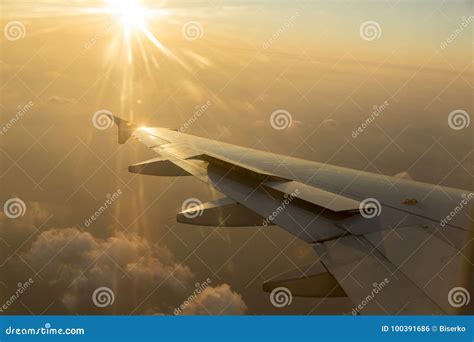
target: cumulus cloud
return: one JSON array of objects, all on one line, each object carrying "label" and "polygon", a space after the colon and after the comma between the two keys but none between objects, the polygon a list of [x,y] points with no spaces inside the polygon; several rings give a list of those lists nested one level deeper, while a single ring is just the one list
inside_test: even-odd
[{"label": "cumulus cloud", "polygon": [[[122,314],[169,315],[194,284],[194,275],[188,265],[179,262],[168,248],[160,244],[155,244],[133,232],[111,233],[97,228],[100,237],[78,228],[58,228],[52,210],[62,216],[67,215],[67,211],[60,206],[46,206],[36,202],[26,202],[26,214],[22,217],[13,220],[0,211],[0,222],[2,226],[0,233],[0,261],[6,265],[0,271],[0,278],[8,280],[3,286],[7,288],[28,276],[34,278],[35,285],[30,292],[32,297],[22,299],[28,307],[49,307],[54,314],[97,314],[106,313]],[[231,290],[227,284],[208,289],[197,298],[196,302],[188,308],[187,314],[236,314],[245,312],[246,307],[240,295]],[[113,305],[102,308],[95,305],[92,299],[94,291],[102,286],[112,289],[115,298]]]},{"label": "cumulus cloud", "polygon": [[247,307],[240,294],[234,292],[228,284],[223,284],[216,287],[208,287],[195,298],[181,313],[185,315],[241,315],[245,313],[247,309]]},{"label": "cumulus cloud", "polygon": [[126,303],[126,307],[136,308],[138,303],[142,312],[151,308],[154,304],[152,300],[143,303],[139,300],[135,301],[131,300],[130,292],[132,288],[141,296],[145,297],[152,292],[154,288],[161,287],[161,293],[180,290],[189,282],[193,275],[188,267],[177,262],[169,250],[162,246],[152,246],[145,240],[137,236],[121,234],[104,239],[97,238],[88,232],[81,231],[76,228],[66,228],[64,229],[51,229],[41,233],[32,244],[30,249],[22,255],[25,260],[34,270],[41,270],[41,277],[48,282],[48,286],[65,289],[59,297],[64,306],[72,312],[88,312],[92,306],[91,295],[96,288],[105,286],[113,289],[117,300]]}]

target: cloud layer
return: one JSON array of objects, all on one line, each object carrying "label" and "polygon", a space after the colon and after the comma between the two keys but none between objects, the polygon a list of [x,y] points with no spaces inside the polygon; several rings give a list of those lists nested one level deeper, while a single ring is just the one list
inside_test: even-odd
[{"label": "cloud layer", "polygon": [[[97,237],[89,232],[74,228],[52,228],[34,233],[32,227],[39,218],[45,218],[48,212],[36,203],[28,206],[31,217],[8,226],[17,230],[35,234],[24,247],[23,251],[9,261],[6,268],[28,269],[28,275],[34,274],[34,282],[32,301],[39,296],[47,302],[51,299],[59,308],[57,313],[86,314],[172,314],[180,299],[188,295],[193,285],[195,276],[189,266],[178,261],[170,250],[165,246],[157,244],[152,245],[145,239],[134,233],[116,233],[104,238]],[[243,314],[248,309],[241,295],[233,291],[227,283],[207,288],[192,301],[183,313],[188,315],[221,314]],[[104,307],[98,307],[94,302],[94,291],[99,288],[107,288],[111,290],[113,303]],[[30,300],[25,296],[23,301],[27,307]],[[5,217],[1,217],[3,223],[8,223]]]}]

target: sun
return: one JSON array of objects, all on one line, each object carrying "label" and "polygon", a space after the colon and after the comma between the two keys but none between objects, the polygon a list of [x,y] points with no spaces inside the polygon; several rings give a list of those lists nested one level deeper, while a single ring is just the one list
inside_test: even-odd
[{"label": "sun", "polygon": [[124,30],[130,32],[133,30],[138,29],[145,27],[147,18],[147,9],[142,6],[138,0],[107,0],[111,14],[118,18]]},{"label": "sun", "polygon": [[[114,17],[119,21],[122,28],[128,59],[128,63],[132,64],[133,60],[132,43],[131,45],[132,36],[139,34],[144,35],[151,43],[157,47],[168,56],[174,56],[158,39],[147,27],[148,22],[159,20],[162,17],[166,15],[166,11],[158,8],[150,8],[143,6],[139,0],[106,0],[107,5],[106,12]],[[141,38],[137,37],[137,41]]]}]

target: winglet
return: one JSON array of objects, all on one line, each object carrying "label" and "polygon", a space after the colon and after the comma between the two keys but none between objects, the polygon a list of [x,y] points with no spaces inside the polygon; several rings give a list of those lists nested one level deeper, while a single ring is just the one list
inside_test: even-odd
[{"label": "winglet", "polygon": [[111,114],[109,115],[113,121],[118,127],[118,140],[119,144],[124,144],[130,137],[134,131],[134,130],[138,128],[139,127],[129,122],[114,115]]}]

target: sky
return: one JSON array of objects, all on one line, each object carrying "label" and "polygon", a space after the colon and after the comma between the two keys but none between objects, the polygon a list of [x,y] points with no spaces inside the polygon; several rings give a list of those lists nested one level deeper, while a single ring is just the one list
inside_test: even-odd
[{"label": "sky", "polygon": [[[267,229],[194,227],[176,223],[175,216],[187,198],[197,198],[204,202],[223,196],[193,178],[160,178],[127,173],[127,166],[155,156],[135,140],[118,146],[116,128],[98,129],[92,120],[95,112],[106,110],[142,125],[181,128],[194,117],[186,133],[296,157],[462,189],[472,190],[472,126],[453,129],[449,113],[461,113],[465,120],[473,111],[472,0],[437,1],[233,1],[143,1],[140,8],[124,8],[108,1],[2,1],[0,48],[1,91],[0,190],[1,204],[18,197],[26,204],[22,217],[12,218],[0,211],[0,304],[6,301],[31,278],[33,284],[0,314],[172,314],[183,305],[182,314],[349,314],[352,306],[348,300],[294,298],[290,306],[276,309],[262,290],[262,282],[296,267],[312,263],[316,257],[312,249],[300,240],[288,244],[290,236],[276,226]],[[290,113],[292,125],[282,130],[272,128],[270,115],[279,109]],[[92,300],[94,291],[104,287],[112,290],[113,304],[102,307]],[[91,225],[85,221],[109,199],[114,201]],[[374,106],[380,107],[375,120],[356,133],[369,117],[374,117]]]}]

